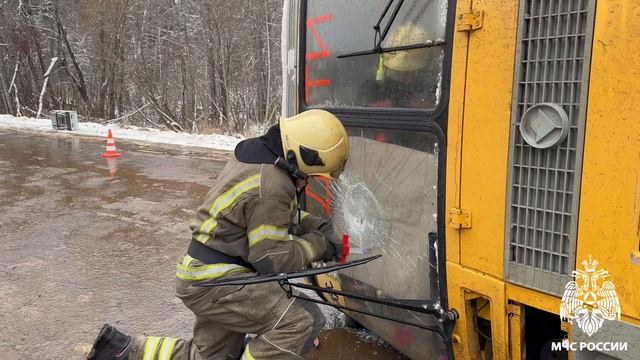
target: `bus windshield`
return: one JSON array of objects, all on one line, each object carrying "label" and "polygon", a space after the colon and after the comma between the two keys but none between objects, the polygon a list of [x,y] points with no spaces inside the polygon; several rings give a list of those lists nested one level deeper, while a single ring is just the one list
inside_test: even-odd
[{"label": "bus windshield", "polygon": [[[304,88],[304,104],[309,107],[340,108],[365,107],[370,108],[403,108],[427,110],[435,109],[441,101],[441,86],[447,4],[447,0],[405,0],[394,19],[393,15],[397,1],[377,0],[355,0],[340,2],[329,0],[307,1]],[[413,49],[339,58],[339,56],[365,50],[375,49],[380,36],[389,23],[389,32],[380,44],[381,49],[426,44],[430,46]],[[376,32],[374,27],[383,14],[380,31]],[[386,14],[384,9],[391,4]]]}]

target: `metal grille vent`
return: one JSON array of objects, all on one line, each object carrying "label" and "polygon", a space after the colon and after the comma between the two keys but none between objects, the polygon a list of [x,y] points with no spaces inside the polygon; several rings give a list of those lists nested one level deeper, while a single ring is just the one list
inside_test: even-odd
[{"label": "metal grille vent", "polygon": [[[554,294],[561,294],[571,271],[575,266],[577,223],[589,70],[595,6],[595,0],[525,0],[521,2],[511,130],[509,186],[507,217],[506,272],[509,281]],[[553,103],[560,106],[569,117],[569,135],[558,145],[545,149],[534,148],[524,141],[519,129],[522,116],[529,108],[542,103]]]}]

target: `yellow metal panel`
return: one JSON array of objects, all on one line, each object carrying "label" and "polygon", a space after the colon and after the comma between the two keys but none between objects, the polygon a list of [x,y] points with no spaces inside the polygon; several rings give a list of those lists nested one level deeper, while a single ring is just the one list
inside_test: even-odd
[{"label": "yellow metal panel", "polygon": [[520,304],[508,304],[509,314],[508,318],[509,322],[509,333],[510,337],[509,341],[510,349],[510,360],[518,360],[523,358],[524,330],[524,307]]},{"label": "yellow metal panel", "polygon": [[454,330],[454,335],[459,341],[454,344],[455,359],[476,359],[477,354],[468,347],[473,343],[470,339],[479,336],[471,332],[469,324],[473,319],[473,314],[469,313],[465,305],[465,295],[470,291],[480,294],[491,301],[491,324],[492,342],[495,360],[508,359],[508,336],[505,289],[505,283],[500,280],[471,269],[467,269],[457,264],[447,262],[447,274],[449,284],[453,283],[456,286],[449,286],[449,307],[457,310],[460,316]]},{"label": "yellow metal panel", "polygon": [[488,301],[489,300],[481,299],[477,302],[476,308],[481,309],[477,314],[478,318],[481,318],[490,321],[490,317],[491,313],[490,307],[485,305]]},{"label": "yellow metal panel", "polygon": [[639,208],[638,199],[640,168],[640,94],[637,89],[640,82],[640,9],[636,2],[625,0],[598,1],[597,8],[589,93],[579,221],[577,267],[581,267],[580,262],[591,254],[600,262],[600,266],[610,272],[610,279],[616,286],[623,314],[640,320],[640,265],[633,264],[631,254],[638,249],[638,230]]},{"label": "yellow metal panel", "polygon": [[507,283],[506,288],[507,298],[522,304],[555,314],[559,314],[560,304],[560,298],[558,297],[512,284]]},{"label": "yellow metal panel", "polygon": [[[460,208],[460,185],[462,138],[465,92],[467,55],[469,36],[469,32],[455,32],[452,56],[452,67],[449,104],[447,144],[446,181],[446,208]],[[446,226],[446,259],[456,263],[460,263],[459,229]],[[471,4],[470,0],[456,1],[456,15],[470,11]]]},{"label": "yellow metal panel", "polygon": [[468,230],[462,230],[460,242],[461,263],[468,267],[483,271],[502,279],[504,271],[504,226],[505,214],[508,148],[509,144],[511,106],[518,8],[518,1],[473,0],[473,11],[484,11],[484,22],[482,28],[470,33],[465,102],[462,153],[461,208],[470,210],[473,214],[473,227]]}]

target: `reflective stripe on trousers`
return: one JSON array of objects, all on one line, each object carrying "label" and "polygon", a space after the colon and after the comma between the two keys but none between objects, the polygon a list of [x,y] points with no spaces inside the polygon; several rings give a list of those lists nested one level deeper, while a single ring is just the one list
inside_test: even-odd
[{"label": "reflective stripe on trousers", "polygon": [[179,339],[166,337],[165,338],[157,337],[149,337],[146,341],[144,347],[143,360],[171,360],[173,350],[178,340]]},{"label": "reflective stripe on trousers", "polygon": [[251,354],[248,344],[245,349],[241,358],[241,360],[256,360]]}]

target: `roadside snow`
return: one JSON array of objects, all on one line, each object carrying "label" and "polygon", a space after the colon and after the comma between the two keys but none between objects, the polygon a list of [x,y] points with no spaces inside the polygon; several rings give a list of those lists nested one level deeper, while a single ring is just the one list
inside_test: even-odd
[{"label": "roadside snow", "polygon": [[[109,125],[87,122],[82,122],[78,124],[79,130],[75,131],[63,131],[64,133],[91,136],[106,137],[108,129],[112,129],[113,134],[116,139],[125,139],[149,142],[208,148],[222,150],[233,150],[237,144],[242,138],[216,134],[208,135],[203,135],[182,133],[130,126],[123,128],[115,124]],[[35,131],[50,132],[58,132],[52,128],[51,121],[47,119],[38,119],[22,117],[17,118],[11,115],[0,115],[0,127]]]}]

